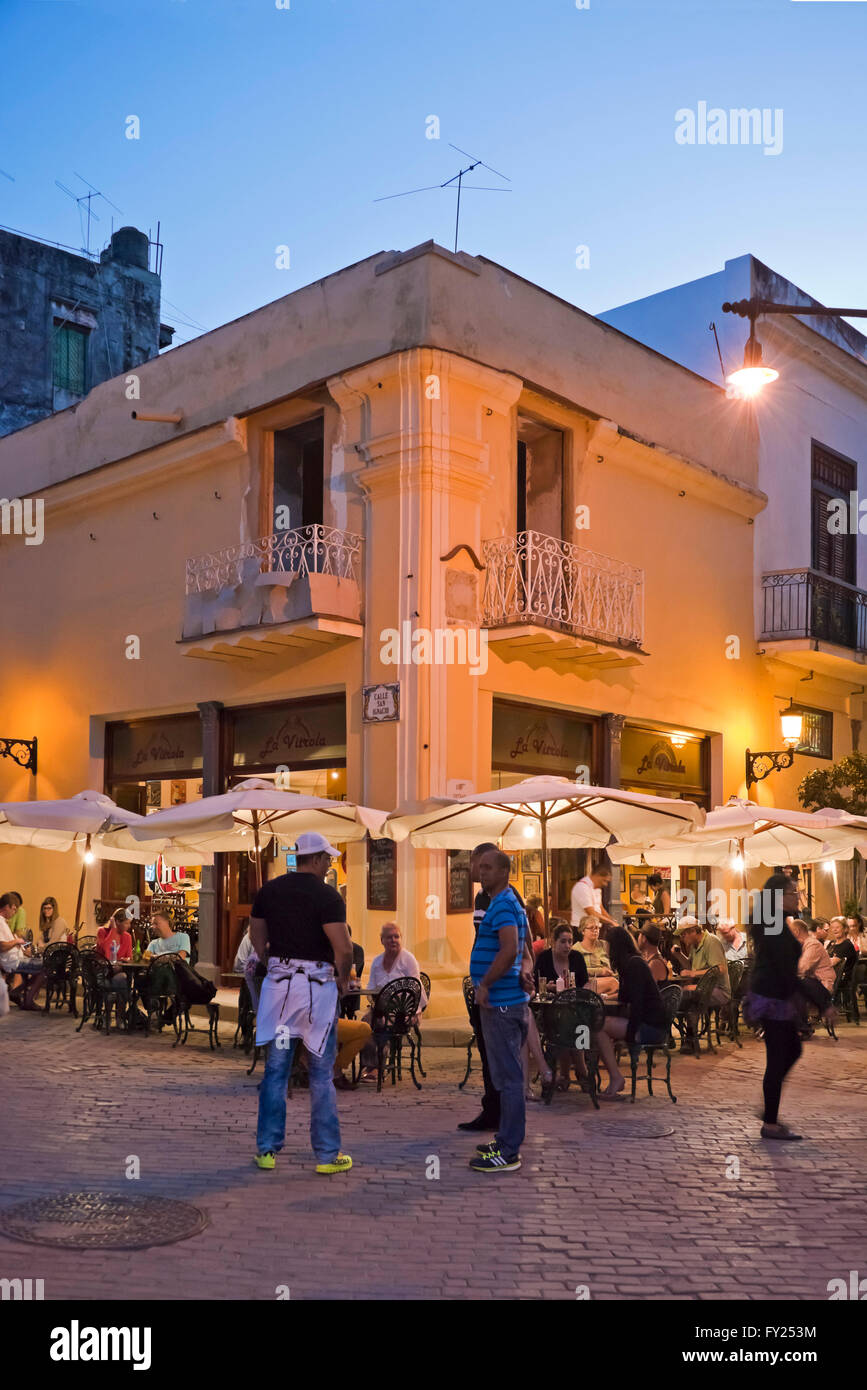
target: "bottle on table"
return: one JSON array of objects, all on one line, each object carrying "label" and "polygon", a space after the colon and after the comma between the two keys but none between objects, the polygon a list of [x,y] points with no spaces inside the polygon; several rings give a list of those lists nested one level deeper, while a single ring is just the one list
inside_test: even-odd
[{"label": "bottle on table", "polygon": [[118,955],[118,945],[116,941],[112,941],[110,948],[110,958],[112,965],[116,964]]}]

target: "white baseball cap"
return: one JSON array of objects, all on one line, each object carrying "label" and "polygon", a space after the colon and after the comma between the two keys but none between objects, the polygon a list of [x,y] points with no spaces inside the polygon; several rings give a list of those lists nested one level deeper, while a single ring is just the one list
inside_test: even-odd
[{"label": "white baseball cap", "polygon": [[297,837],[295,845],[295,853],[302,856],[323,853],[327,853],[333,858],[338,858],[340,852],[330,844],[326,838],[317,832],[306,832]]}]

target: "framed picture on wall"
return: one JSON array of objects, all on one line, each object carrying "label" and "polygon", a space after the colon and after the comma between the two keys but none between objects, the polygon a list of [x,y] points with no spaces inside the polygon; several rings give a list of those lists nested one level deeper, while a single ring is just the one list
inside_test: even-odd
[{"label": "framed picture on wall", "polygon": [[186,780],[171,780],[170,795],[171,806],[186,804]]},{"label": "framed picture on wall", "polygon": [[447,913],[465,912],[471,910],[473,905],[473,886],[470,873],[470,852],[462,850],[448,851]]},{"label": "framed picture on wall", "polygon": [[542,864],[541,849],[532,849],[521,852],[521,859],[522,869],[524,874],[541,874],[542,868]]},{"label": "framed picture on wall", "polygon": [[631,907],[644,906],[648,897],[648,888],[647,881],[649,876],[645,873],[629,875],[629,883],[628,900]]},{"label": "framed picture on wall", "polygon": [[510,868],[509,877],[510,881],[516,881],[520,876],[520,852],[507,852],[510,862]]},{"label": "framed picture on wall", "polygon": [[523,881],[523,896],[525,901],[534,896],[541,899],[542,891],[542,880],[541,873],[526,873],[525,871]]},{"label": "framed picture on wall", "polygon": [[161,805],[161,784],[157,781],[150,781],[146,783],[146,810],[153,810],[160,809]]},{"label": "framed picture on wall", "polygon": [[374,910],[395,911],[397,904],[397,887],[396,842],[385,839],[368,839],[368,863],[367,904],[368,908]]}]

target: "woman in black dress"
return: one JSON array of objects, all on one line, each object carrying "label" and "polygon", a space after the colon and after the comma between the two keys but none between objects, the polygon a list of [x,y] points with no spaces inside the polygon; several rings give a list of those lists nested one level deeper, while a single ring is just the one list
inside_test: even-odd
[{"label": "woman in black dress", "polygon": [[744,1017],[750,1026],[761,1027],[766,1050],[766,1067],[763,1079],[764,1110],[761,1138],[775,1140],[800,1140],[801,1136],[779,1122],[778,1115],[783,1081],[802,1053],[799,1031],[799,999],[803,984],[799,983],[798,964],[801,948],[786,919],[796,920],[798,910],[798,891],[794,882],[781,873],[774,873],[765,883],[760,905],[755,910],[749,928],[754,953],[749,990],[744,1000]]},{"label": "woman in black dress", "polygon": [[664,1043],[666,1034],[666,1021],[659,990],[648,967],[627,930],[621,926],[609,930],[606,943],[612,968],[619,977],[618,1001],[629,1008],[628,1017],[607,1016],[603,1029],[597,1036],[599,1051],[609,1075],[609,1085],[599,1094],[603,1099],[614,1100],[625,1087],[625,1079],[616,1062],[613,1040],[624,1041],[630,1049],[635,1045]]}]

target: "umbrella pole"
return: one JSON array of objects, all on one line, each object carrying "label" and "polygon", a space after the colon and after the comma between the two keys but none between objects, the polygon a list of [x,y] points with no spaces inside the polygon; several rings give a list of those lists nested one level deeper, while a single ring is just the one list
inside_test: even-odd
[{"label": "umbrella pole", "polygon": [[[86,859],[82,863],[82,868],[80,877],[74,923],[74,929],[77,935],[80,924],[80,915],[82,904],[87,866]],[[85,851],[85,855],[90,852],[91,846],[91,837],[89,833],[86,837]]]},{"label": "umbrella pole", "polygon": [[549,890],[547,848],[547,819],[543,804],[541,818],[541,842],[543,897],[543,909],[546,939],[547,941],[549,934]]},{"label": "umbrella pole", "polygon": [[254,836],[256,880],[257,889],[261,889],[262,885],[261,857],[260,846],[258,812],[253,810],[252,815]]}]

